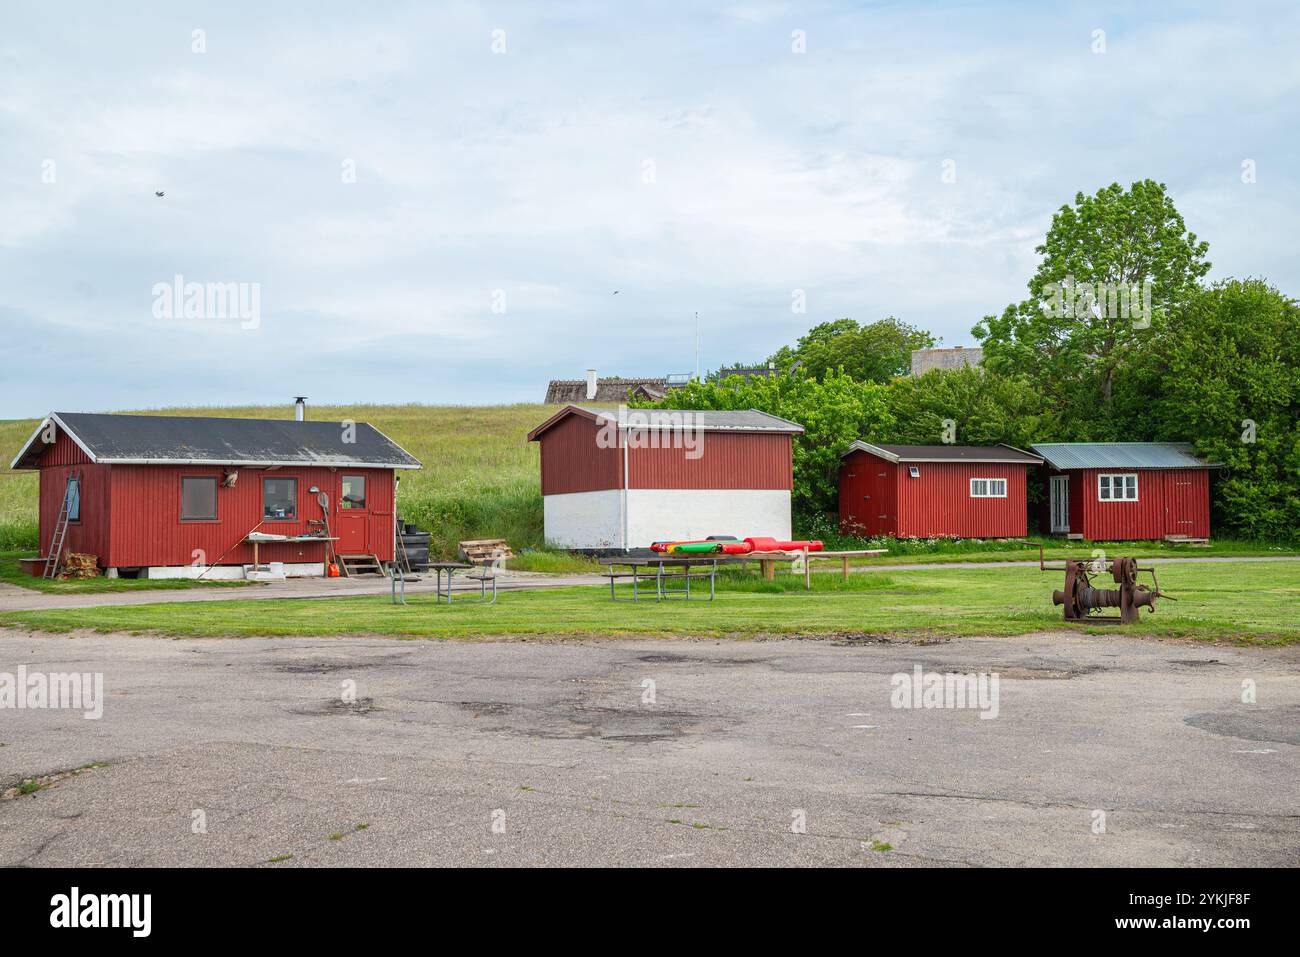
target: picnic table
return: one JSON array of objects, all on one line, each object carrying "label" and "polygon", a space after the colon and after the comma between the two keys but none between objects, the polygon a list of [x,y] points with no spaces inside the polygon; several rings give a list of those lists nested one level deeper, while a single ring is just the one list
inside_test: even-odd
[{"label": "picnic table", "polygon": [[[481,567],[480,575],[470,574],[466,577],[480,582],[480,597],[476,599],[462,598],[462,602],[494,604],[497,599],[497,580],[496,569],[491,566],[480,566],[459,562],[433,562],[427,567],[435,572],[435,602],[445,599],[448,604],[452,604],[452,578],[457,571],[470,570]],[[494,590],[490,598],[486,594],[486,586],[490,582]],[[446,576],[446,587],[445,594],[442,588],[442,580],[444,572]]]},{"label": "picnic table", "polygon": [[861,549],[857,550],[814,551],[807,550],[787,551],[752,552],[731,557],[742,560],[751,559],[759,561],[763,579],[769,581],[775,580],[775,566],[778,561],[803,561],[805,589],[811,590],[811,562],[818,560],[841,560],[842,579],[847,581],[850,573],[850,558],[869,557],[886,553],[888,549]]},{"label": "picnic table", "polygon": [[[633,591],[632,602],[640,600],[639,584],[643,581],[655,581],[655,601],[661,601],[678,596],[684,600],[691,600],[691,579],[707,579],[709,583],[708,601],[714,600],[716,575],[720,561],[726,561],[715,557],[683,557],[660,554],[601,558],[598,562],[607,569],[603,574],[610,580],[611,599],[617,601],[630,599],[619,599],[614,586],[621,580],[630,579]],[[629,571],[618,571],[625,567]]]}]

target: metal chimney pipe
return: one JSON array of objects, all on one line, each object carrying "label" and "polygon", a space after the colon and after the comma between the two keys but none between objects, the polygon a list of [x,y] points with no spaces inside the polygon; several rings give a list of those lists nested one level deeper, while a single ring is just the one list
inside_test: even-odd
[{"label": "metal chimney pipe", "polygon": [[305,406],[306,396],[295,396],[295,421],[304,421],[305,417]]},{"label": "metal chimney pipe", "polygon": [[586,397],[589,401],[595,399],[597,392],[597,370],[588,368],[586,378]]}]

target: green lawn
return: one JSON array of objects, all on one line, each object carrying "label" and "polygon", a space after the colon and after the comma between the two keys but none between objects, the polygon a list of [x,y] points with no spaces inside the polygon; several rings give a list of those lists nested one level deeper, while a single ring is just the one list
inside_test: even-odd
[{"label": "green lawn", "polygon": [[242,581],[217,581],[177,579],[108,579],[104,577],[84,579],[48,580],[30,575],[19,565],[19,558],[31,555],[31,550],[0,552],[0,582],[43,592],[66,594],[214,587],[240,587],[249,583]]},{"label": "green lawn", "polygon": [[[845,584],[833,573],[815,573],[813,592],[803,592],[801,578],[782,576],[770,584],[751,576],[724,581],[716,602],[614,603],[599,586],[502,594],[497,606],[437,605],[428,597],[414,598],[406,607],[391,605],[387,596],[295,601],[237,600],[0,614],[0,625],[51,631],[86,629],[198,636],[312,636],[368,634],[418,638],[472,638],[505,635],[750,636],[837,633],[967,635],[1014,635],[1063,627],[1060,610],[1051,605],[1051,591],[1061,585],[1061,575],[1030,568],[983,568],[857,573]],[[1124,634],[1281,644],[1300,641],[1300,563],[1242,563],[1168,566],[1160,570],[1161,586],[1180,600],[1161,602],[1155,615],[1143,614],[1141,624],[1123,629]],[[1098,634],[1118,632],[1100,625],[1081,629]]]}]

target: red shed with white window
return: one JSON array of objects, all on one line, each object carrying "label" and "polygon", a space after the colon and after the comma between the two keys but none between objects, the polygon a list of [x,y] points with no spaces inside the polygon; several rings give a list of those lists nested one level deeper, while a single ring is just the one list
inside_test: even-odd
[{"label": "red shed with white window", "polygon": [[1030,466],[1041,464],[1042,458],[1006,445],[987,447],[946,445],[876,445],[858,441],[844,454],[839,478],[839,506],[841,531],[862,536],[928,537],[935,536],[997,538],[1024,536],[1027,532],[1027,473]]},{"label": "red shed with white window", "polygon": [[1113,442],[1036,444],[1031,448],[1045,459],[1047,492],[1044,503],[1042,528],[1048,533],[1070,535],[1092,541],[1156,540],[1170,537],[1204,539],[1210,536],[1209,472],[1220,465],[1197,458],[1188,443]]},{"label": "red shed with white window", "polygon": [[[62,537],[62,552],[93,554],[104,569],[139,569],[148,577],[192,577],[204,571],[207,578],[240,578],[255,555],[251,535],[255,536],[260,564],[283,563],[285,575],[323,575],[327,536],[332,555],[370,557],[381,563],[393,561],[396,471],[421,467],[419,462],[377,430],[365,423],[51,412],[18,454],[10,467],[40,472],[39,525],[41,556],[46,557]],[[59,522],[66,499],[67,520]]]}]

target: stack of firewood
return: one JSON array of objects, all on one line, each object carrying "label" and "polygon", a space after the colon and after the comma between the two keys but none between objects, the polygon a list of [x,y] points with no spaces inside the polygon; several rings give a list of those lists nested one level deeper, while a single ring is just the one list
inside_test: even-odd
[{"label": "stack of firewood", "polygon": [[93,578],[100,575],[97,560],[97,556],[83,553],[68,553],[64,558],[60,574],[60,578],[77,579]]}]

